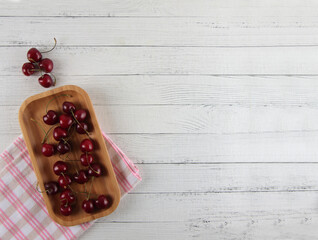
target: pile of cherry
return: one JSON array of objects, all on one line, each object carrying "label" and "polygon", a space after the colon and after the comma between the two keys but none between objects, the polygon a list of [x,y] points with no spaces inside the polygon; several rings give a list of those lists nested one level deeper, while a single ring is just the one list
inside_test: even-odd
[{"label": "pile of cherry", "polygon": [[[48,125],[54,125],[59,124],[59,126],[53,126],[46,132],[43,127],[40,128],[45,132],[45,136],[42,142],[42,154],[47,157],[53,156],[57,151],[61,160],[54,163],[53,170],[58,177],[58,181],[51,181],[44,184],[45,190],[48,195],[54,195],[61,191],[61,193],[59,198],[61,203],[60,210],[61,214],[66,216],[70,215],[77,202],[77,194],[86,194],[86,198],[82,203],[82,209],[89,214],[98,209],[105,209],[110,207],[112,203],[112,198],[108,195],[100,195],[95,199],[90,198],[93,179],[102,175],[102,169],[100,165],[96,163],[92,154],[94,147],[93,141],[91,139],[88,132],[88,125],[85,121],[88,115],[87,111],[83,109],[76,110],[76,108],[74,104],[70,102],[64,102],[62,106],[64,113],[59,116],[55,111],[51,110],[47,111],[43,118],[44,123]],[[78,134],[87,134],[88,138],[82,140],[79,147],[82,152],[79,160],[73,160],[69,159],[69,154],[71,151],[71,135],[75,132],[74,128]],[[80,192],[74,191],[73,187],[71,187],[71,183],[85,184],[85,192]],[[78,169],[71,169],[70,164],[73,161],[80,161],[82,166],[86,168]],[[53,138],[59,143],[55,144],[48,143],[48,134],[52,128],[53,130]],[[91,182],[89,192],[86,187],[86,184],[90,180]],[[33,119],[30,119],[34,121],[41,126],[40,123]]]},{"label": "pile of cherry", "polygon": [[46,74],[42,74],[38,80],[39,84],[44,87],[48,88],[55,85],[56,81],[56,80],[55,76],[51,73],[53,69],[53,62],[51,59],[47,58],[42,58],[42,53],[47,53],[52,51],[56,46],[57,42],[55,38],[54,39],[55,43],[54,45],[50,50],[41,52],[38,49],[34,48],[29,49],[27,53],[27,58],[29,62],[23,64],[22,69],[23,74],[27,76],[33,75],[34,73],[39,72],[45,73]]}]

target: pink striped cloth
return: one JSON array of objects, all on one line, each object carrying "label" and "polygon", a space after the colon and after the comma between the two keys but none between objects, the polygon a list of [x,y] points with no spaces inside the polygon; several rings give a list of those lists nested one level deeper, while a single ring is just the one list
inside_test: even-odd
[{"label": "pink striped cloth", "polygon": [[[0,240],[16,239],[20,240],[33,239],[48,239],[53,240],[76,239],[85,231],[94,223],[90,222],[75,226],[69,227],[62,226],[54,222],[48,215],[42,195],[35,190],[37,180],[32,167],[26,146],[21,135],[1,154],[0,169]],[[134,188],[141,180],[138,169],[131,161],[113,142],[106,134],[103,134],[105,141],[120,188],[122,197]]]}]

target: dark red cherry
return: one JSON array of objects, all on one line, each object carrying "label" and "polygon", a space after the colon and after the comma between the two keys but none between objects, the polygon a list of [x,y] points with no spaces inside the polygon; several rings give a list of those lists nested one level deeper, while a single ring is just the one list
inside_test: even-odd
[{"label": "dark red cherry", "polygon": [[80,147],[81,151],[84,152],[90,152],[94,150],[93,142],[89,139],[85,139],[81,142]]},{"label": "dark red cherry", "polygon": [[53,131],[53,136],[56,141],[60,141],[62,138],[66,138],[67,136],[67,131],[64,129],[60,127],[56,127]]},{"label": "dark red cherry", "polygon": [[24,63],[22,67],[22,71],[24,75],[29,76],[35,73],[35,66],[31,63]]},{"label": "dark red cherry", "polygon": [[107,195],[108,196],[102,195],[100,195],[94,202],[95,209],[96,208],[101,209],[105,209],[110,207],[112,204],[112,200],[111,196]]},{"label": "dark red cherry", "polygon": [[99,164],[95,163],[91,164],[88,170],[88,175],[91,176],[99,177],[100,176],[102,171],[101,170],[101,166]]},{"label": "dark red cherry", "polygon": [[76,198],[72,191],[69,189],[67,189],[63,191],[60,195],[60,198],[59,196],[62,205],[71,205],[76,202]]},{"label": "dark red cherry", "polygon": [[64,154],[70,151],[71,149],[71,147],[69,143],[66,143],[62,141],[61,140],[57,146],[57,150],[60,154]]},{"label": "dark red cherry", "polygon": [[61,161],[58,161],[54,163],[53,168],[54,173],[59,176],[59,175],[66,174],[67,170],[68,170],[68,166],[65,162]]},{"label": "dark red cherry", "polygon": [[51,110],[49,110],[46,115],[43,116],[43,120],[46,124],[51,125],[53,125],[57,123],[58,121],[58,116],[55,111]]},{"label": "dark red cherry", "polygon": [[53,155],[55,151],[54,145],[45,143],[42,146],[42,154],[47,157],[49,157]]},{"label": "dark red cherry", "polygon": [[90,213],[93,212],[94,208],[93,200],[89,199],[90,200],[84,200],[82,203],[82,208],[86,213]]},{"label": "dark red cherry", "polygon": [[62,204],[60,208],[60,210],[61,214],[65,216],[69,216],[71,214],[72,210],[71,206],[69,205],[64,205]]},{"label": "dark red cherry", "polygon": [[88,132],[88,125],[86,123],[82,122],[80,124],[76,124],[76,129],[77,133],[81,134],[85,134],[86,132],[87,130]]},{"label": "dark red cherry", "polygon": [[87,114],[86,110],[82,109],[78,109],[80,110],[76,110],[74,115],[76,119],[80,122],[82,122],[86,119],[87,115]]},{"label": "dark red cherry", "polygon": [[91,154],[85,154],[85,153],[81,155],[80,158],[81,164],[84,166],[88,166],[93,163],[94,158],[93,157]]},{"label": "dark red cherry", "polygon": [[73,118],[70,116],[65,114],[61,114],[63,115],[60,115],[59,120],[60,126],[65,129],[68,129],[73,123]]},{"label": "dark red cherry", "polygon": [[78,184],[83,184],[87,182],[89,180],[89,176],[88,178],[86,171],[82,170],[81,170],[79,171],[77,172],[79,173],[74,174],[73,178],[75,182],[80,183]]},{"label": "dark red cherry", "polygon": [[41,76],[38,80],[40,85],[45,88],[48,88],[55,85],[55,83],[52,78],[49,74],[45,74]]},{"label": "dark red cherry", "polygon": [[58,183],[54,181],[52,181],[45,183],[44,186],[47,194],[49,195],[53,195],[57,193],[58,193],[59,189],[59,187]]},{"label": "dark red cherry", "polygon": [[64,174],[64,176],[62,175],[58,178],[58,182],[61,188],[65,188],[72,183],[72,181],[70,177],[68,175]]},{"label": "dark red cherry", "polygon": [[45,58],[46,59],[42,59],[39,63],[39,68],[44,71],[44,72],[49,73],[53,70],[53,61],[51,59]]},{"label": "dark red cherry", "polygon": [[39,50],[35,48],[31,48],[27,53],[27,58],[29,61],[35,63],[33,62],[38,62],[42,59],[42,55],[40,51]]},{"label": "dark red cherry", "polygon": [[66,113],[70,114],[73,110],[73,113],[76,109],[75,105],[73,103],[69,102],[64,102],[62,106],[63,107],[63,111]]}]

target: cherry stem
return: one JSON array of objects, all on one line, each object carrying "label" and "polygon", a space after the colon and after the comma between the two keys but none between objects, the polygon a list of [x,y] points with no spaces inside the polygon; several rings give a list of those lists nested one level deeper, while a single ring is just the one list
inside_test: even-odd
[{"label": "cherry stem", "polygon": [[95,171],[91,166],[89,162],[87,162],[89,166],[90,169],[97,174],[99,174],[99,172]]},{"label": "cherry stem", "polygon": [[78,194],[79,193],[83,194],[87,194],[87,192],[76,191],[69,186],[71,185],[68,185],[68,186],[72,192]]},{"label": "cherry stem", "polygon": [[90,134],[89,136],[89,132],[86,131],[82,126],[78,120],[76,119],[74,114],[72,110],[71,109],[71,113],[73,117],[76,122],[85,132],[87,136],[91,139]]},{"label": "cherry stem", "polygon": [[67,94],[63,94],[56,96],[49,100],[49,101],[46,106],[46,114],[48,112],[47,109],[50,103],[54,100],[60,97],[66,96],[69,97],[73,97],[71,95]]},{"label": "cherry stem", "polygon": [[56,84],[56,79],[55,74],[54,76],[51,72],[50,74],[53,78],[53,86],[57,85]]},{"label": "cherry stem", "polygon": [[37,182],[35,189],[40,193],[49,192],[47,190],[43,191],[39,190],[38,188],[39,182]]},{"label": "cherry stem", "polygon": [[52,51],[53,49],[54,51],[55,46],[56,48],[57,42],[56,38],[54,38],[54,45],[50,50],[41,52],[42,53],[47,53]]},{"label": "cherry stem", "polygon": [[87,196],[87,201],[89,199],[92,188],[92,185],[94,180],[94,176],[93,175],[91,182],[90,188],[89,192]]},{"label": "cherry stem", "polygon": [[43,132],[44,132],[44,133],[46,137],[47,133],[41,124],[36,120],[32,118],[30,120],[34,122],[40,127]]},{"label": "cherry stem", "polygon": [[30,69],[30,71],[35,72],[39,72],[43,70],[38,69]]},{"label": "cherry stem", "polygon": [[46,134],[43,139],[42,142],[42,144],[45,143],[46,140],[50,131],[54,128],[52,127],[56,127],[54,126],[50,127],[50,128],[46,133]]}]

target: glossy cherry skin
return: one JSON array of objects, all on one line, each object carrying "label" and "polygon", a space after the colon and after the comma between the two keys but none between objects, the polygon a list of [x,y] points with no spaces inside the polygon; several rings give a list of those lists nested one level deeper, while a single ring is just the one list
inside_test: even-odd
[{"label": "glossy cherry skin", "polygon": [[60,141],[62,138],[66,138],[67,136],[67,131],[64,129],[60,127],[56,127],[53,131],[53,136],[56,141]]},{"label": "glossy cherry skin", "polygon": [[95,163],[94,163],[91,165],[90,166],[88,170],[88,175],[91,176],[99,177],[100,176],[102,171],[101,170],[101,166],[99,164]]},{"label": "glossy cherry skin", "polygon": [[69,216],[71,214],[72,210],[71,206],[69,205],[64,205],[62,204],[60,208],[60,210],[61,214],[65,216]]},{"label": "glossy cherry skin", "polygon": [[41,76],[38,80],[39,83],[42,87],[47,88],[48,88],[54,85],[54,82],[51,76],[47,74],[45,74]]},{"label": "glossy cherry skin", "polygon": [[81,155],[80,158],[81,164],[84,166],[88,166],[92,164],[94,160],[93,156],[90,154],[85,154],[85,153]]},{"label": "glossy cherry skin", "polygon": [[52,181],[45,183],[44,186],[47,194],[49,195],[53,195],[57,193],[58,193],[59,189],[59,187],[58,183],[54,181]]},{"label": "glossy cherry skin", "polygon": [[39,50],[35,48],[31,48],[27,53],[27,59],[31,62],[38,62],[42,59],[42,55],[40,51]]},{"label": "glossy cherry skin", "polygon": [[82,203],[82,208],[86,213],[90,213],[94,211],[94,207],[93,200],[89,199],[90,200],[84,200]]},{"label": "glossy cherry skin", "polygon": [[82,122],[86,119],[87,115],[87,114],[86,110],[82,109],[78,109],[80,110],[76,110],[74,114],[75,118],[80,122]]},{"label": "glossy cherry skin", "polygon": [[92,141],[89,139],[85,139],[81,142],[80,147],[81,151],[84,152],[90,152],[94,150],[94,146]]},{"label": "glossy cherry skin", "polygon": [[53,125],[57,123],[58,121],[58,116],[55,111],[51,110],[50,110],[43,116],[43,120],[46,124],[51,125]]},{"label": "glossy cherry skin", "polygon": [[61,188],[65,188],[72,183],[72,181],[70,177],[68,175],[64,174],[64,176],[62,175],[58,178],[58,182]]},{"label": "glossy cherry skin", "polygon": [[31,63],[24,63],[22,67],[22,71],[25,76],[29,76],[35,73],[34,68],[35,70],[35,66]]},{"label": "glossy cherry skin", "polygon": [[46,59],[42,59],[39,63],[39,68],[44,71],[44,72],[49,73],[53,70],[53,61],[51,59],[45,58]]},{"label": "glossy cherry skin", "polygon": [[81,134],[85,134],[86,132],[87,130],[88,132],[88,125],[86,123],[82,122],[80,124],[76,124],[76,129],[77,133]]},{"label": "glossy cherry skin", "polygon": [[73,123],[73,118],[70,116],[65,114],[61,114],[63,115],[60,115],[59,120],[60,126],[65,129],[68,129]]},{"label": "glossy cherry skin", "polygon": [[79,171],[77,172],[79,173],[74,174],[73,178],[75,182],[80,183],[78,184],[83,184],[87,182],[89,179],[88,175],[87,175],[86,171],[82,170],[81,170]]},{"label": "glossy cherry skin", "polygon": [[72,191],[69,189],[67,189],[63,191],[60,195],[60,198],[59,196],[62,205],[71,205],[76,202],[76,198]]},{"label": "glossy cherry skin", "polygon": [[70,151],[71,149],[71,147],[69,143],[66,143],[62,141],[60,141],[56,148],[57,150],[60,154],[64,154]]},{"label": "glossy cherry skin", "polygon": [[64,112],[70,114],[70,113],[75,111],[76,109],[75,105],[73,103],[69,102],[64,102],[62,106]]},{"label": "glossy cherry skin", "polygon": [[55,148],[54,145],[45,143],[42,146],[42,154],[47,157],[48,157],[52,156],[55,152]]},{"label": "glossy cherry skin", "polygon": [[59,176],[63,174],[61,173],[65,174],[66,174],[66,173],[68,170],[68,166],[65,162],[61,161],[58,161],[54,163],[53,168],[54,173]]},{"label": "glossy cherry skin", "polygon": [[110,207],[112,204],[112,199],[109,195],[105,196],[106,195],[100,195],[94,202],[95,209],[96,208],[101,209],[105,209]]}]

